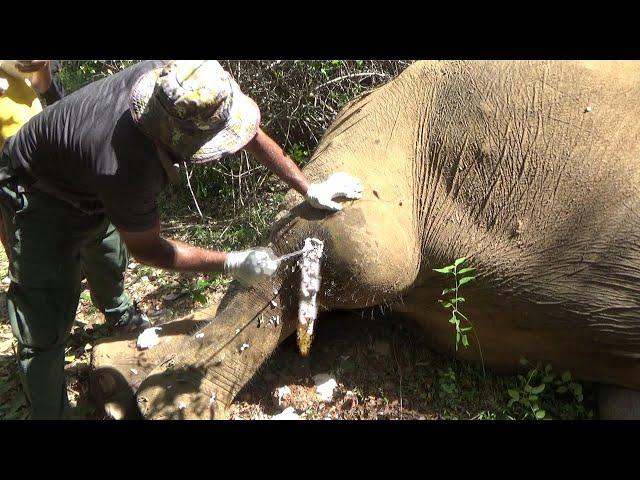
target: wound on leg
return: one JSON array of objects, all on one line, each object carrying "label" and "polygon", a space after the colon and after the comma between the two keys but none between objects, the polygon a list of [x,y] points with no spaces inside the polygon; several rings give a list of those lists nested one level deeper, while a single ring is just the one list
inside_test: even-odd
[{"label": "wound on leg", "polygon": [[316,299],[321,283],[320,268],[324,245],[322,241],[315,238],[306,238],[304,247],[305,251],[298,263],[301,270],[301,279],[297,334],[297,341],[300,352],[304,356],[308,355],[313,338],[314,323],[317,316],[317,306]]}]

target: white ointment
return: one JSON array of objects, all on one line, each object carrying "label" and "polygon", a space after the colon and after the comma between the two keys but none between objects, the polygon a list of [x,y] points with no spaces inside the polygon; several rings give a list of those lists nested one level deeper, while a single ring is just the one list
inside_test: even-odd
[{"label": "white ointment", "polygon": [[146,329],[138,336],[137,343],[137,348],[141,350],[150,348],[158,344],[161,341],[156,332],[163,329],[160,327],[152,327]]},{"label": "white ointment", "polygon": [[317,308],[316,297],[320,287],[321,281],[320,268],[324,245],[323,241],[313,238],[306,238],[304,248],[306,250],[298,262],[301,272],[300,299],[299,306],[297,336],[297,341],[301,354],[305,356],[308,355],[313,338],[314,324],[317,314]]},{"label": "white ointment", "polygon": [[299,420],[300,418],[293,407],[289,407],[279,414],[275,415],[270,418],[273,420]]},{"label": "white ointment", "polygon": [[276,390],[276,394],[278,399],[278,403],[279,407],[282,403],[282,399],[286,396],[291,394],[291,390],[289,386],[284,386],[277,389]]},{"label": "white ointment", "polygon": [[316,386],[316,391],[321,401],[326,402],[330,402],[333,400],[334,392],[338,385],[334,378],[327,374],[318,374],[313,377],[314,382]]}]

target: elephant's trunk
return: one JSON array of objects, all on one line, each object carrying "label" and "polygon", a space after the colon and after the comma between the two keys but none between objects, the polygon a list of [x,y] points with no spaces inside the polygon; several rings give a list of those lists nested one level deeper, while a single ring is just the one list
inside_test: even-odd
[{"label": "elephant's trunk", "polygon": [[[140,386],[137,396],[140,409],[146,419],[190,419],[225,418],[227,410],[234,398],[283,339],[290,335],[296,328],[295,303],[298,297],[296,292],[282,296],[269,282],[253,288],[233,286],[223,301],[214,320],[196,333],[183,349],[151,373]],[[281,298],[289,299],[294,305],[281,305]]]}]

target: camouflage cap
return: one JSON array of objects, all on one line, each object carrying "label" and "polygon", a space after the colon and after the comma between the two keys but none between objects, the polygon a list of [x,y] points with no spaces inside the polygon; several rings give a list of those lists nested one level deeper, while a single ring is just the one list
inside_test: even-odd
[{"label": "camouflage cap", "polygon": [[143,132],[170,148],[177,156],[193,163],[205,163],[235,152],[244,147],[257,133],[260,120],[260,112],[255,102],[242,93],[238,85],[216,60],[173,60],[163,68],[151,70],[137,80],[130,93],[129,106],[134,121]]}]

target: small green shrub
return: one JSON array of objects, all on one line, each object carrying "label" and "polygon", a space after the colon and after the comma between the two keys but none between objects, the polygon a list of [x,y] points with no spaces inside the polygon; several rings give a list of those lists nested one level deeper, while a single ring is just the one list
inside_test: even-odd
[{"label": "small green shrub", "polygon": [[[458,268],[463,266],[467,259],[466,257],[462,257],[455,260],[453,264],[433,270],[446,275],[453,275],[454,279],[454,286],[450,288],[445,288],[442,292],[442,296],[453,294],[453,296],[445,300],[439,300],[439,303],[446,309],[451,310],[451,316],[448,322],[454,325],[456,333],[456,351],[461,341],[466,348],[469,345],[466,332],[472,330],[472,325],[468,318],[460,311],[460,304],[464,302],[465,298],[459,296],[459,291],[462,286],[474,280],[475,276],[471,274],[476,270],[472,267]],[[465,320],[471,327],[461,327],[461,320]]]},{"label": "small green shrub", "polygon": [[520,359],[521,364],[531,367],[526,375],[518,374],[507,390],[510,398],[507,405],[511,415],[516,418],[541,420],[554,418],[569,419],[592,418],[593,412],[583,404],[584,397],[583,386],[572,379],[572,375],[568,370],[559,375],[553,371],[552,365],[548,364],[543,367],[540,361],[534,366],[525,359]]}]

